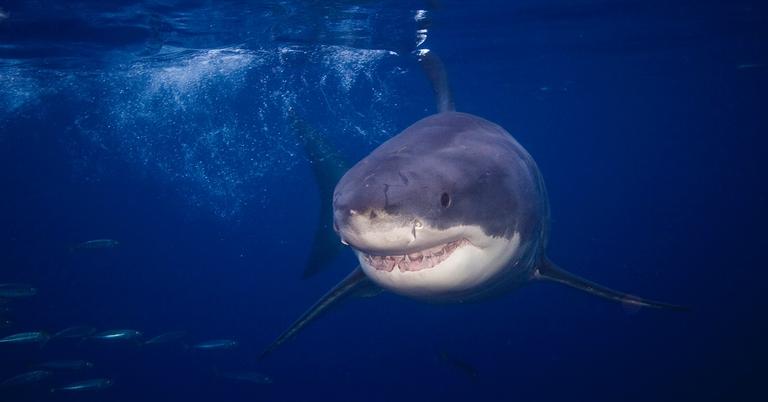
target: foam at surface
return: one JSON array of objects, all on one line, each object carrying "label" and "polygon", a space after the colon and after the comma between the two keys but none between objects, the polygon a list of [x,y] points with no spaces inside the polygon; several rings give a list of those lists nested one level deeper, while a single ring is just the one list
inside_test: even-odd
[{"label": "foam at surface", "polygon": [[[151,56],[133,56],[117,52],[99,69],[58,71],[53,79],[35,70],[9,64],[0,67],[0,125],[30,112],[45,114],[49,97],[72,103],[75,115],[65,122],[65,141],[81,167],[103,162],[102,153],[124,161],[138,174],[147,176],[178,192],[193,206],[203,208],[222,218],[236,217],[245,205],[261,204],[269,196],[260,184],[270,176],[291,171],[305,157],[292,134],[294,117],[297,113],[315,130],[324,135],[341,135],[372,147],[400,129],[392,120],[399,108],[398,80],[407,62],[390,51],[331,46],[290,46],[255,49],[232,47],[209,49],[186,49],[167,46]],[[82,169],[91,175],[110,174],[102,168]]]}]

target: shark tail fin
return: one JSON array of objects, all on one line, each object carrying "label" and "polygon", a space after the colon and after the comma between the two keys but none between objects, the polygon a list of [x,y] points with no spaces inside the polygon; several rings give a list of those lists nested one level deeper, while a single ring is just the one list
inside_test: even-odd
[{"label": "shark tail fin", "polygon": [[534,273],[534,279],[546,280],[560,283],[594,295],[626,304],[635,306],[674,310],[679,311],[689,311],[687,307],[647,299],[614,290],[590,281],[573,274],[562,269],[546,258],[545,258]]},{"label": "shark tail fin", "polygon": [[303,314],[298,319],[261,353],[258,359],[262,359],[294,336],[311,322],[323,313],[332,307],[350,296],[370,296],[375,289],[378,289],[365,275],[359,266],[346,277],[322,297]]},{"label": "shark tail fin", "polygon": [[287,112],[287,116],[291,121],[293,130],[291,130],[306,156],[316,184],[320,201],[318,208],[318,222],[309,258],[302,277],[307,278],[326,268],[333,261],[343,248],[332,226],[333,218],[333,210],[332,201],[336,182],[342,177],[348,168],[348,163],[334,144],[320,132],[307,123],[295,109],[291,108]]}]

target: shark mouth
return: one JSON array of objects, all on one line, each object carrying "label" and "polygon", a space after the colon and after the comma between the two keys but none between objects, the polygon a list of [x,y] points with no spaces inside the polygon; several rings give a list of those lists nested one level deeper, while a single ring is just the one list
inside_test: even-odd
[{"label": "shark mouth", "polygon": [[392,272],[397,267],[400,272],[413,271],[418,271],[435,267],[450,257],[454,251],[460,247],[471,243],[465,239],[461,239],[454,241],[416,252],[400,255],[372,255],[363,253],[365,262],[370,266],[380,271]]}]

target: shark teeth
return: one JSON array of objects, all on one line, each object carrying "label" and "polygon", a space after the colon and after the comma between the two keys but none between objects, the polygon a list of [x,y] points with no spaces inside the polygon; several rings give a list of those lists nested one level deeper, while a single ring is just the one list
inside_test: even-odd
[{"label": "shark teeth", "polygon": [[377,270],[392,272],[396,267],[400,272],[415,271],[432,268],[444,261],[459,247],[470,243],[465,239],[458,240],[424,250],[401,255],[389,255],[385,256],[364,254],[364,258],[366,263]]}]

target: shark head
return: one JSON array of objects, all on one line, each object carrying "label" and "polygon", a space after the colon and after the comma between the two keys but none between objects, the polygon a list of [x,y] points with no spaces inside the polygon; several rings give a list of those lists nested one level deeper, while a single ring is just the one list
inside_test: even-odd
[{"label": "shark head", "polygon": [[486,120],[467,114],[452,112],[430,116],[416,123],[380,146],[346,173],[336,186],[333,199],[334,227],[344,243],[353,248],[366,275],[381,287],[403,295],[434,300],[447,299],[462,299],[487,289],[503,275],[514,273],[526,276],[529,272],[514,272],[516,268],[530,266],[519,261],[536,257],[546,240],[546,218],[548,209],[545,192],[536,165],[526,151],[502,128]]}]

